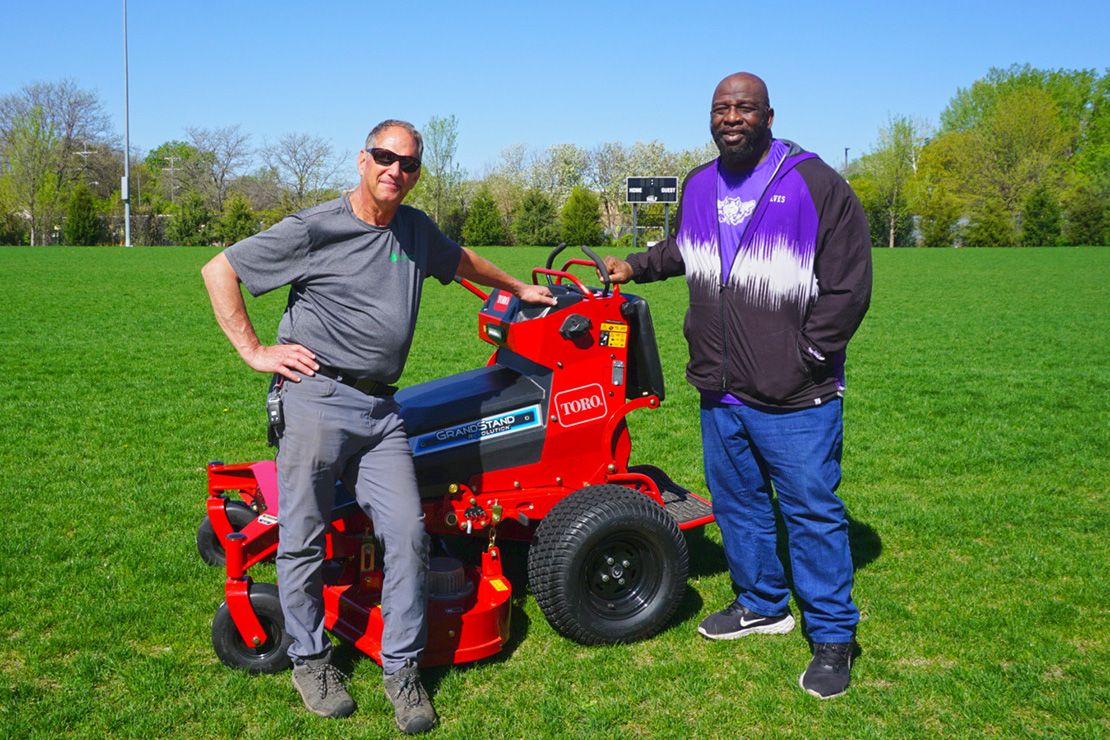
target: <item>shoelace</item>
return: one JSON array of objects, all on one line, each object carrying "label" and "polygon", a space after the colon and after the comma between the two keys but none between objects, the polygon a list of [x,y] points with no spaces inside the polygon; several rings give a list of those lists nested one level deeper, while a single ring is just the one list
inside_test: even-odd
[{"label": "shoelace", "polygon": [[835,667],[847,663],[851,650],[851,643],[818,643],[815,649],[815,658],[819,665],[830,667]]},{"label": "shoelace", "polygon": [[422,704],[421,687],[418,677],[414,676],[406,676],[401,682],[398,693],[399,697],[403,699],[407,706],[412,707],[418,706]]},{"label": "shoelace", "polygon": [[322,699],[326,697],[330,691],[341,689],[348,680],[348,677],[332,665],[329,664],[315,672],[315,676]]},{"label": "shoelace", "polygon": [[732,616],[738,613],[743,613],[747,611],[745,607],[739,603],[735,601],[728,606],[727,606],[724,612],[727,616]]}]

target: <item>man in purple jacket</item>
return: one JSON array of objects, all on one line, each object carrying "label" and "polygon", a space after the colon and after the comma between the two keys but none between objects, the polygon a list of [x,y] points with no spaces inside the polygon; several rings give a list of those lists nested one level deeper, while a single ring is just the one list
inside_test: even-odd
[{"label": "man in purple jacket", "polygon": [[675,234],[624,261],[608,255],[604,260],[613,282],[647,282],[685,274],[691,299],[683,330],[689,344],[688,381],[700,390],[705,473],[732,578],[740,592],[733,604],[703,620],[697,630],[709,639],[735,639],[751,634],[786,634],[794,626],[784,568],[776,554],[775,498],[786,525],[794,592],[813,646],[813,657],[798,682],[808,693],[823,699],[841,695],[849,685],[854,636],[859,614],[851,596],[853,573],[845,509],[836,492],[841,479],[842,409],[845,348],[868,308],[872,286],[868,220],[848,183],[815,155],[770,133],[774,115],[763,80],[742,72],[723,79],[713,94],[710,129],[721,156],[691,171],[684,182]]}]

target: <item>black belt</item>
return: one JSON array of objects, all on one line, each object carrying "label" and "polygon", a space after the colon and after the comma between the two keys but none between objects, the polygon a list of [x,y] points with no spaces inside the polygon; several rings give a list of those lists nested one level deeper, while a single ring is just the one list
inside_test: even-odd
[{"label": "black belt", "polygon": [[365,378],[359,378],[355,376],[327,366],[320,365],[316,373],[351,387],[367,395],[389,397],[397,393],[398,387],[381,382]]}]

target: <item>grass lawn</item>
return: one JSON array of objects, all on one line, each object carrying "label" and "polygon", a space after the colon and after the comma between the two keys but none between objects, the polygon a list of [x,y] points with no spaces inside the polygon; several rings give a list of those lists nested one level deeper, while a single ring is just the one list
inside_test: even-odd
[{"label": "grass lawn", "polygon": [[[554,634],[519,578],[514,578],[513,642],[495,659],[426,673],[442,722],[432,736],[447,738],[889,738],[1110,737],[1110,544],[1110,352],[1110,249],[876,250],[873,306],[849,352],[843,496],[851,517],[861,651],[847,696],[821,703],[803,694],[795,681],[809,659],[801,633],[714,644],[695,635],[696,623],[733,596],[716,528],[691,539],[691,587],[672,627],[647,643],[603,648],[582,648]],[[206,462],[264,459],[264,380],[242,364],[214,323],[198,271],[214,250],[199,248],[0,248],[5,297],[0,336],[0,738],[342,738],[395,736],[377,665],[343,644],[336,651],[361,710],[349,720],[323,721],[305,712],[286,674],[253,677],[222,667],[208,641],[211,619],[223,596],[223,574],[201,563],[192,539],[203,512]],[[627,289],[650,300],[669,390],[662,409],[633,413],[634,462],[653,462],[696,491],[703,491],[696,395],[683,379],[685,283],[675,280]],[[475,367],[490,353],[476,337],[477,300],[461,289],[430,284],[404,385]],[[522,278],[547,255],[542,248],[490,248],[482,252]],[[248,303],[261,334],[272,338],[285,298],[275,294]]]}]

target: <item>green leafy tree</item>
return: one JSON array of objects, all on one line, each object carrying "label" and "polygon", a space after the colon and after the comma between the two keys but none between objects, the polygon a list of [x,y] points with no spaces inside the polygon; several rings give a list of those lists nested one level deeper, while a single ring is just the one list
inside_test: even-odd
[{"label": "green leafy tree", "polygon": [[26,232],[20,219],[13,213],[0,203],[0,245],[21,245],[26,243]]},{"label": "green leafy tree", "polygon": [[58,137],[43,108],[37,105],[15,117],[6,133],[5,161],[0,180],[8,199],[15,210],[24,212],[29,218],[31,245],[47,244],[51,225],[55,221],[58,198],[56,163],[58,155]]},{"label": "green leafy tree", "polygon": [[920,246],[928,248],[944,248],[953,246],[956,239],[957,227],[960,217],[960,210],[954,199],[942,190],[925,195],[919,199],[918,228],[920,235]]},{"label": "green leafy tree", "polygon": [[[172,140],[163,143],[149,152],[142,162],[151,180],[147,188],[148,193],[156,194],[159,200],[172,205],[190,194],[201,195],[207,186],[207,166],[204,161],[204,155],[194,146],[184,141]],[[148,194],[147,199],[153,200],[153,196]]]},{"label": "green leafy tree", "polygon": [[1069,200],[1066,220],[1065,235],[1066,243],[1071,246],[1089,245],[1094,246],[1105,246],[1110,244],[1110,198],[1101,196],[1092,187],[1083,187],[1076,191]]},{"label": "green leafy tree", "polygon": [[499,211],[491,196],[486,191],[480,191],[470,204],[466,219],[462,229],[462,236],[467,245],[475,246],[496,245],[505,245],[509,243],[509,235]]},{"label": "green leafy tree", "polygon": [[440,228],[447,237],[457,242],[462,243],[463,239],[463,230],[468,216],[468,212],[464,204],[458,203],[451,207],[444,217]]},{"label": "green leafy tree", "polygon": [[1061,238],[1061,215],[1059,203],[1053,193],[1046,187],[1041,186],[1032,191],[1023,208],[1020,236],[1021,246],[1056,246]]},{"label": "green leafy tree", "polygon": [[205,198],[197,193],[191,193],[183,199],[181,203],[177,204],[167,226],[166,235],[171,244],[194,246],[205,245],[211,243],[213,235],[210,227],[213,217],[206,204]]},{"label": "green leafy tree", "polygon": [[64,237],[67,244],[74,245],[92,246],[100,243],[103,233],[103,229],[96,200],[87,186],[80,184],[72,192],[67,209],[67,214],[64,226]]},{"label": "green leafy tree", "polygon": [[423,168],[417,202],[418,207],[424,207],[442,230],[446,216],[462,199],[464,173],[455,160],[458,136],[458,123],[454,114],[446,117],[432,116],[421,132],[424,140]]},{"label": "green leafy tree", "polygon": [[517,245],[554,246],[559,243],[561,234],[554,206],[541,190],[531,188],[523,197],[517,209],[513,225],[513,232]]},{"label": "green leafy tree", "polygon": [[217,228],[219,237],[224,243],[232,244],[258,232],[259,225],[259,219],[252,211],[246,198],[241,195],[233,193],[228,199],[224,214],[220,217]]},{"label": "green leafy tree", "polygon": [[861,169],[871,183],[869,202],[865,206],[870,217],[884,226],[881,230],[872,227],[872,242],[890,247],[912,245],[912,210],[915,181],[922,150],[929,134],[927,123],[904,116],[891,116],[886,126],[880,128],[878,144],[861,161]]},{"label": "green leafy tree", "polygon": [[964,242],[966,246],[979,248],[990,247],[1012,247],[1016,245],[1016,237],[1011,217],[999,200],[993,200],[987,202],[973,213],[966,229]]},{"label": "green leafy tree", "polygon": [[562,240],[571,245],[599,246],[604,243],[604,235],[602,227],[600,206],[597,197],[591,192],[582,187],[574,187],[562,211]]}]

